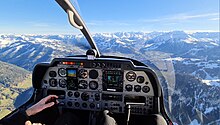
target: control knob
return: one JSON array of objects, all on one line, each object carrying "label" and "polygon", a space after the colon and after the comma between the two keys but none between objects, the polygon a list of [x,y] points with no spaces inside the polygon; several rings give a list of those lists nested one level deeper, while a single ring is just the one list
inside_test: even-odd
[{"label": "control knob", "polygon": [[135,84],[134,89],[136,92],[140,92],[141,90],[141,86],[140,85],[136,85]]},{"label": "control knob", "polygon": [[125,86],[125,89],[128,91],[132,91],[133,88],[132,85],[129,84]]},{"label": "control knob", "polygon": [[89,99],[89,94],[87,92],[83,92],[81,95],[81,99],[84,101],[88,101]]}]

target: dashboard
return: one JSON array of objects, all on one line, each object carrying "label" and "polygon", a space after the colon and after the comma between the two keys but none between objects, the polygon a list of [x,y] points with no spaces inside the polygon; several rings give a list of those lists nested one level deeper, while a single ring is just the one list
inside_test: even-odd
[{"label": "dashboard", "polygon": [[[131,110],[131,114],[145,115],[150,114],[158,113],[160,108],[159,105],[160,90],[159,85],[157,78],[155,74],[151,69],[144,65],[141,65],[136,61],[124,58],[114,58],[104,57],[98,58],[94,60],[89,60],[85,57],[70,57],[66,58],[58,58],[54,59],[51,63],[45,63],[39,64],[35,67],[33,75],[33,86],[41,90],[44,96],[52,94],[58,95],[59,106],[63,108],[73,109],[77,110],[100,111],[107,109],[114,113],[126,113],[126,106],[130,105]],[[40,70],[41,74],[38,74]]]}]

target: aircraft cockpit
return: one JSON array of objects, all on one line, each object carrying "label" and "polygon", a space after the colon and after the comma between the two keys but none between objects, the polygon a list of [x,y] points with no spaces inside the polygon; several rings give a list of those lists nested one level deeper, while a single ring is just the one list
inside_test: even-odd
[{"label": "aircraft cockpit", "polygon": [[[118,117],[120,119],[119,123],[123,124],[127,121],[129,125],[142,123],[141,119],[145,119],[148,115],[155,114],[161,115],[165,120],[167,124],[172,125],[172,123],[165,110],[163,99],[163,92],[156,73],[148,66],[136,60],[128,58],[113,56],[105,56],[101,55],[95,43],[78,13],[68,0],[55,0],[64,10],[68,14],[68,18],[71,25],[80,30],[84,35],[90,44],[92,49],[88,50],[85,55],[71,56],[63,58],[55,58],[49,63],[40,63],[35,66],[32,76],[32,83],[34,90],[34,92],[30,100],[20,107],[29,107],[43,98],[49,95],[57,95],[58,97],[56,107],[58,110],[58,114],[67,111],[77,112],[81,116],[85,117],[84,124],[91,125],[95,125],[94,119],[95,113],[107,110]],[[51,111],[49,114],[45,113],[41,116],[32,117],[33,121],[37,117],[41,117],[47,115],[54,115]],[[139,118],[139,121],[131,121],[135,118]],[[50,123],[50,120],[45,123]],[[97,122],[100,119],[96,119]]]},{"label": "aircraft cockpit", "polygon": [[[88,57],[93,55],[88,55],[86,56],[81,56],[62,58],[55,58],[52,62],[48,64],[44,63],[36,65],[33,74],[33,85],[37,92],[35,93],[41,93],[41,96],[45,97],[48,95],[57,95],[59,103],[58,102],[58,107],[70,110],[99,112],[100,111],[108,110],[113,113],[120,114],[131,114],[131,118],[133,115],[140,116],[145,116],[151,114],[159,114],[165,113],[162,100],[162,90],[158,81],[158,79],[154,71],[148,67],[137,61],[125,58],[113,57],[108,57],[102,56],[98,58],[91,59]],[[169,117],[165,114],[164,114],[165,118],[169,121]]]}]

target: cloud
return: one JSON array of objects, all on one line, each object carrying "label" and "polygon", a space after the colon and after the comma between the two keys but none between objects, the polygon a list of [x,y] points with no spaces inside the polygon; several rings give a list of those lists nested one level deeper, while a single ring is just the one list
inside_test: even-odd
[{"label": "cloud", "polygon": [[190,14],[184,13],[180,13],[178,14],[172,15],[158,18],[152,19],[139,20],[139,22],[151,23],[162,22],[170,22],[185,21],[189,21],[199,19],[209,19],[211,18],[213,20],[217,20],[219,19],[218,15],[219,17],[219,13],[212,13],[196,14]]},{"label": "cloud", "polygon": [[219,16],[218,18],[211,18],[208,20],[215,21],[220,21],[220,20]]},{"label": "cloud", "polygon": [[217,16],[220,14],[216,13],[207,13],[205,14],[197,14],[193,15],[185,14],[181,14],[175,15],[169,19],[176,20],[187,20],[194,19],[203,18]]},{"label": "cloud", "polygon": [[219,13],[209,13],[197,14],[183,13],[180,13],[172,15],[167,15],[160,17],[148,19],[144,19],[122,20],[94,20],[87,23],[88,26],[91,26],[97,30],[101,30],[99,28],[105,29],[118,30],[144,30],[148,30],[152,31],[159,30],[197,30],[211,30],[215,31],[217,30],[215,24],[211,23],[210,24],[211,20],[215,21],[219,19],[218,17]]},{"label": "cloud", "polygon": [[112,26],[127,26],[132,25],[132,24],[126,21],[122,21],[112,20],[96,20],[94,21],[88,22],[87,25],[96,26],[107,26],[105,25]]},{"label": "cloud", "polygon": [[188,21],[195,21],[207,19],[205,20],[209,21],[207,20],[212,20],[214,21],[219,20],[219,16],[218,18],[219,13],[209,13],[199,14],[195,14],[179,13],[180,14],[170,15],[169,15],[161,17],[150,19],[131,20],[94,20],[87,23],[87,25],[92,26],[125,26],[129,26],[142,25],[146,23],[154,23],[158,24],[159,23],[163,23],[165,25],[174,25],[182,23],[186,23]]},{"label": "cloud", "polygon": [[41,22],[37,22],[36,20],[36,22],[32,21],[28,22],[26,22],[26,24],[32,26],[32,27],[43,28],[47,28],[51,26],[52,24],[53,26],[53,24]]}]

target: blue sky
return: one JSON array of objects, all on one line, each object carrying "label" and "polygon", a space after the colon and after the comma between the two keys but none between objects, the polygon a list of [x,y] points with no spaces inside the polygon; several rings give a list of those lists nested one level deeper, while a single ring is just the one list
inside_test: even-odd
[{"label": "blue sky", "polygon": [[[175,30],[196,31],[219,31],[219,0],[77,0],[72,0],[72,1],[83,18],[92,33],[103,32],[136,31],[134,32],[142,31],[146,32],[155,31],[171,31]],[[66,34],[79,33],[78,31],[70,26],[67,20],[67,16],[65,13],[54,0],[0,0],[0,33],[31,34]]]}]

